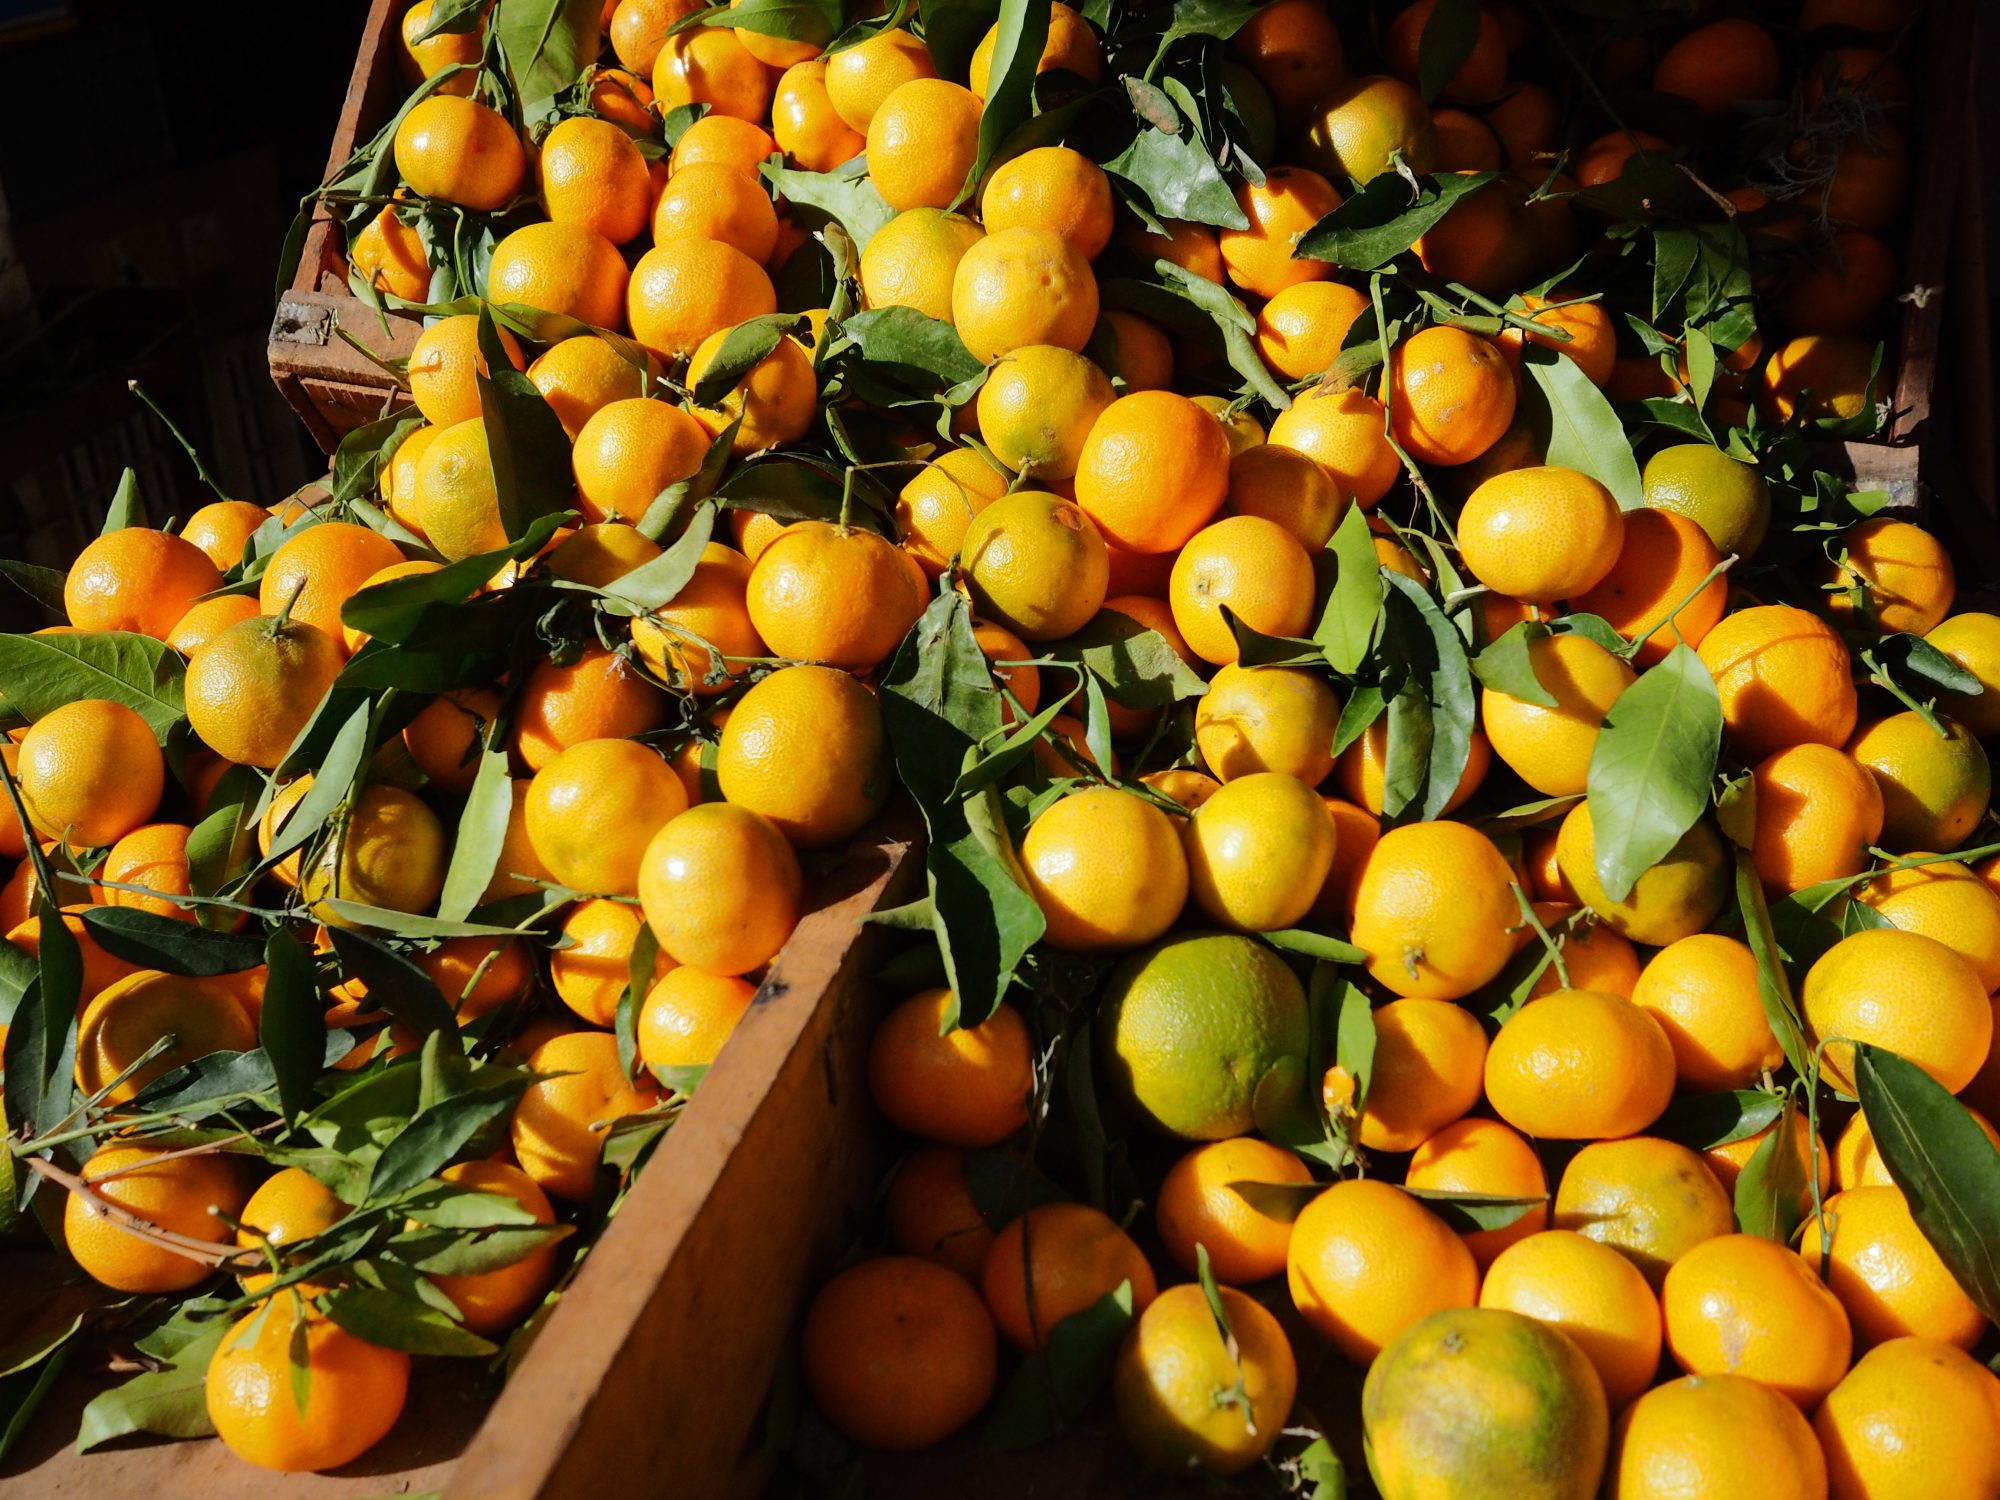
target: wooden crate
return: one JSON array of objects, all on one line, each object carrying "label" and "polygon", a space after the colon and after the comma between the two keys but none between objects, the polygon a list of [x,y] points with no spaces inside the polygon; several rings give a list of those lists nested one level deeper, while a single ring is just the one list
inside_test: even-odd
[{"label": "wooden crate", "polygon": [[[402,398],[395,380],[340,337],[343,330],[386,359],[407,357],[421,328],[416,318],[391,316],[385,334],[382,317],[349,290],[342,232],[334,221],[317,211],[309,227],[299,265],[289,288],[281,295],[269,338],[269,362],[273,380],[323,451],[331,454],[343,435],[381,416]],[[345,164],[358,144],[393,115],[406,88],[397,68],[398,26],[408,0],[372,0],[328,161],[327,178]]]},{"label": "wooden crate", "polygon": [[[408,1412],[387,1441],[353,1465],[328,1475],[275,1476],[238,1461],[216,1441],[128,1441],[85,1455],[72,1451],[78,1411],[104,1381],[68,1377],[0,1476],[0,1497],[39,1500],[146,1495],[155,1500],[340,1500],[441,1491],[453,1500],[545,1500],[626,1490],[642,1475],[691,1498],[755,1494],[765,1471],[755,1428],[806,1287],[862,1228],[886,1164],[886,1142],[865,1089],[865,1048],[874,1023],[877,929],[860,925],[865,913],[905,900],[922,872],[914,816],[893,814],[853,845],[844,863],[815,888],[814,902],[681,1120],[669,1131],[496,1403],[463,1361],[419,1371]],[[51,1256],[23,1251],[0,1255],[0,1345],[38,1314],[60,1317],[61,1299],[82,1292],[50,1281]]]}]

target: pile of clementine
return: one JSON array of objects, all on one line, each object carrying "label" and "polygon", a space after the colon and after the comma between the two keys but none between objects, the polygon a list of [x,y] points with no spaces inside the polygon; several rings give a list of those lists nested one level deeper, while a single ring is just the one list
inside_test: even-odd
[{"label": "pile of clementine", "polygon": [[1138,1463],[1417,1496],[1991,1500],[2000,1490],[1993,1205],[2000,1200],[2000,835],[1983,737],[2000,732],[2000,615],[1960,608],[1953,556],[1926,529],[1813,467],[1820,443],[1882,428],[1911,162],[1899,6],[1848,0],[1630,26],[1515,4],[953,5],[570,3],[530,56],[507,9],[422,0],[399,23],[409,100],[320,196],[344,227],[355,295],[421,326],[396,375],[408,398],[345,441],[326,484],[268,507],[228,497],[157,529],[130,494],[45,598],[61,622],[0,644],[6,1104],[15,1200],[124,1306],[113,1327],[150,1373],[100,1398],[93,1430],[145,1430],[158,1367],[201,1375],[209,1426],[240,1456],[281,1471],[348,1464],[395,1427],[416,1357],[518,1352],[658,1137],[689,1105],[840,852],[899,796],[928,823],[931,884],[868,1053],[872,1099],[910,1140],[863,1253],[809,1297],[798,1352],[820,1419],[865,1449],[1048,1437],[1102,1396]]}]

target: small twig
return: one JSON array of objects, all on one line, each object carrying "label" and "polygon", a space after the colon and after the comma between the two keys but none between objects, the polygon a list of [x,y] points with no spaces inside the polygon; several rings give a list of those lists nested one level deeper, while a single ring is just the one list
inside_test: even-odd
[{"label": "small twig", "polygon": [[28,1158],[28,1165],[35,1172],[83,1199],[88,1211],[108,1219],[122,1230],[172,1253],[217,1269],[257,1260],[255,1252],[179,1234],[163,1228],[125,1208],[98,1192],[90,1181],[68,1172],[45,1158]]}]

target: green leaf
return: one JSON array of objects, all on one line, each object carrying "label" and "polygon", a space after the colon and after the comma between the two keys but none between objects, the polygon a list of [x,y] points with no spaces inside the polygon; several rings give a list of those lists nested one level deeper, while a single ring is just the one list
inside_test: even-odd
[{"label": "green leaf", "polygon": [[530,1226],[537,1222],[534,1213],[509,1195],[481,1191],[442,1181],[426,1183],[397,1200],[396,1208],[413,1222],[435,1228],[460,1229],[485,1229],[508,1226]]},{"label": "green leaf", "polygon": [[230,1327],[227,1318],[211,1317],[198,1325],[161,1368],[139,1375],[96,1397],[83,1410],[77,1437],[77,1452],[84,1453],[114,1438],[141,1432],[176,1438],[212,1436],[214,1429],[208,1416],[204,1389],[207,1365]]},{"label": "green leaf", "polygon": [[452,610],[477,596],[509,562],[538,553],[561,526],[569,512],[560,512],[539,516],[519,538],[498,549],[453,562],[436,571],[398,578],[361,589],[344,603],[341,614],[342,623],[379,641],[398,645],[428,636],[442,627]]},{"label": "green leaf", "polygon": [[1111,1373],[1112,1365],[1134,1318],[1132,1284],[1127,1280],[1087,1308],[1060,1321],[1049,1333],[1046,1347],[1023,1360],[989,1412],[980,1440],[984,1446],[997,1449],[1023,1448],[1040,1443],[1063,1429],[1083,1413]]},{"label": "green leaf", "polygon": [[101,536],[120,530],[148,526],[149,522],[145,503],[140,491],[136,471],[128,466],[123,471],[100,531]]},{"label": "green leaf", "polygon": [[[382,472],[410,432],[424,425],[424,418],[412,408],[404,408],[343,435],[331,461],[329,490],[333,503],[339,504],[376,493]],[[275,517],[264,525],[271,526],[277,535],[287,534]]]},{"label": "green leaf", "polygon": [[344,974],[365,984],[371,1006],[378,1006],[422,1038],[440,1034],[454,1051],[459,1046],[456,1017],[429,975],[396,950],[364,934],[345,927],[329,926],[328,933]]},{"label": "green leaf", "polygon": [[450,1097],[420,1112],[388,1142],[374,1166],[367,1192],[368,1202],[387,1201],[437,1175],[496,1122],[509,1115],[531,1079],[525,1072],[492,1087]]},{"label": "green leaf", "polygon": [[384,1289],[365,1287],[341,1288],[325,1298],[325,1312],[338,1325],[369,1343],[418,1355],[451,1356],[485,1356],[498,1352],[496,1345],[467,1331],[440,1311],[419,1300]]},{"label": "green leaf", "polygon": [[458,822],[452,856],[439,903],[438,916],[448,920],[465,919],[480,902],[500,857],[512,812],[512,788],[506,752],[490,747],[481,751],[476,775]]},{"label": "green leaf", "polygon": [[281,927],[272,927],[265,946],[268,971],[259,1020],[259,1043],[270,1063],[285,1116],[295,1122],[314,1102],[314,1087],[325,1057],[327,1030],[324,1014],[313,978],[311,958],[297,940]]},{"label": "green leaf", "polygon": [[701,17],[701,24],[747,30],[758,34],[808,43],[823,49],[839,30],[842,22],[842,7],[837,0],[741,0],[737,4],[719,8]]},{"label": "green leaf", "polygon": [[1489,1195],[1434,1189],[1411,1188],[1406,1186],[1404,1190],[1419,1200],[1457,1233],[1461,1234],[1507,1227],[1549,1202],[1548,1195]]},{"label": "green leaf", "polygon": [[977,377],[985,367],[970,354],[953,325],[928,316],[911,307],[894,306],[857,312],[839,324],[839,336],[852,343],[866,363],[883,377],[931,387],[948,387]]},{"label": "green leaf", "polygon": [[1814,1077],[1810,1067],[1812,1049],[1807,1044],[1804,1028],[1791,988],[1770,914],[1764,900],[1761,881],[1748,850],[1736,849],[1735,891],[1746,938],[1758,965],[1759,994],[1766,1018],[1789,1063],[1801,1080]]},{"label": "green leaf", "polygon": [[444,34],[467,34],[479,28],[489,7],[489,0],[434,0],[426,27],[411,41],[419,43]]},{"label": "green leaf", "polygon": [[815,209],[836,221],[852,240],[857,254],[896,214],[868,179],[865,155],[843,164],[828,174],[800,171],[767,162],[759,169],[765,181],[789,204]]},{"label": "green leaf", "polygon": [[1125,149],[1102,165],[1105,171],[1136,189],[1159,218],[1188,221],[1236,229],[1248,228],[1248,219],[1212,157],[1185,121],[1176,120],[1181,127],[1172,133],[1150,125],[1140,130]]},{"label": "green leaf", "polygon": [[1294,254],[1297,258],[1323,261],[1357,271],[1377,270],[1408,249],[1463,197],[1493,181],[1500,174],[1489,172],[1426,178],[1414,193],[1408,181],[1396,172],[1382,172],[1301,237]]},{"label": "green leaf", "polygon": [[1342,977],[1335,992],[1335,1043],[1334,1060],[1352,1079],[1354,1087],[1353,1103],[1356,1111],[1365,1106],[1378,1039],[1370,1000],[1366,991],[1350,978]]},{"label": "green leaf", "polygon": [[64,705],[84,699],[107,699],[131,709],[142,717],[163,745],[169,732],[185,718],[182,659],[161,641],[131,632],[94,632],[50,635],[0,635],[0,693],[9,711],[33,721]]},{"label": "green leaf", "polygon": [[959,196],[960,202],[973,195],[1004,141],[1033,114],[1034,84],[1050,24],[1052,0],[1001,0],[996,44],[990,62],[987,87],[980,122],[976,155]]},{"label": "green leaf", "polygon": [[1758,1089],[1676,1095],[1664,1113],[1647,1129],[1648,1134],[1673,1141],[1697,1152],[1747,1139],[1773,1123],[1785,1106],[1786,1094]]},{"label": "green leaf", "polygon": [[1115,610],[1102,611],[1075,634],[1043,648],[1051,656],[1077,663],[1101,683],[1114,701],[1131,708],[1164,707],[1179,700],[1200,697],[1207,687],[1159,632],[1144,627],[1136,620]]},{"label": "green leaf", "polygon": [[1424,24],[1420,40],[1418,62],[1418,89],[1426,104],[1435,101],[1446,84],[1471,55],[1479,36],[1481,17],[1480,0],[1439,0]]},{"label": "green leaf", "polygon": [[302,846],[326,824],[352,793],[366,760],[372,706],[363,701],[342,724],[315,773],[313,782],[274,833],[264,862],[267,867],[273,866],[292,850]]},{"label": "green leaf", "polygon": [[1486,688],[1523,702],[1554,708],[1558,700],[1540,682],[1534,671],[1530,644],[1549,635],[1548,626],[1536,621],[1521,621],[1491,643],[1472,660],[1472,670]]},{"label": "green leaf", "polygon": [[1596,872],[1611,900],[1623,900],[1641,875],[1663,859],[1707,810],[1720,747],[1722,720],[1720,699],[1706,666],[1692,649],[1682,643],[1623,691],[1606,716],[1593,746],[1588,774],[1588,801],[1594,833]]},{"label": "green leaf", "polygon": [[1345,674],[1354,672],[1366,657],[1385,598],[1385,586],[1365,513],[1359,505],[1350,504],[1329,543],[1336,567],[1334,582],[1312,636],[1334,671]]},{"label": "green leaf", "polygon": [[[561,512],[572,490],[571,445],[558,417],[526,374],[514,367],[501,340],[489,306],[479,312],[478,342],[487,373],[475,372],[487,447],[497,496],[499,520],[509,541],[524,538],[538,519]],[[539,4],[575,6],[584,0],[536,0]]]},{"label": "green leaf", "polygon": [[799,314],[779,312],[751,318],[729,329],[717,351],[691,392],[696,407],[715,408],[788,336],[798,329],[804,321]]},{"label": "green leaf", "polygon": [[717,505],[706,501],[697,503],[684,531],[665,552],[603,588],[602,593],[608,598],[632,606],[636,612],[649,612],[672,602],[692,578],[712,537],[718,511]]},{"label": "green leaf", "polygon": [[923,38],[931,53],[940,77],[963,82],[968,76],[970,58],[984,35],[1000,18],[1000,0],[921,0],[920,11]]},{"label": "green leaf", "polygon": [[1293,928],[1259,932],[1258,937],[1274,948],[1331,963],[1344,964],[1364,964],[1369,956],[1365,951],[1343,940],[1304,929]]},{"label": "green leaf", "polygon": [[427,1275],[478,1276],[513,1265],[554,1243],[577,1233],[571,1224],[532,1224],[504,1226],[477,1233],[443,1230],[406,1232],[391,1239],[383,1249],[398,1261]]},{"label": "green leaf", "polygon": [[1918,1066],[1881,1047],[1859,1042],[1855,1047],[1855,1080],[1863,1114],[1892,1180],[1903,1193],[1918,1226],[1960,1286],[1989,1321],[2000,1322],[2000,1156],[1967,1109]]},{"label": "green leaf", "polygon": [[1385,784],[1384,807],[1386,816],[1397,819],[1414,804],[1414,793],[1421,787],[1423,794],[1419,816],[1425,820],[1438,818],[1464,775],[1476,713],[1470,665],[1461,635],[1423,586],[1403,575],[1385,570],[1380,574],[1401,606],[1388,611],[1386,640],[1406,672],[1402,687],[1390,700],[1390,761],[1396,761],[1400,709],[1424,723],[1425,754],[1422,781],[1394,792]]},{"label": "green leaf", "polygon": [[1229,364],[1244,381],[1246,387],[1278,411],[1290,407],[1290,395],[1274,382],[1253,341],[1255,322],[1242,303],[1221,285],[1165,260],[1156,262],[1154,269],[1173,294],[1208,315],[1219,332]]},{"label": "green leaf", "polygon": [[598,0],[498,0],[494,15],[494,32],[520,94],[521,103],[531,106],[549,100],[578,81],[586,68],[595,61],[600,39],[599,25],[601,6]]},{"label": "green leaf", "polygon": [[1733,1212],[1738,1231],[1788,1245],[1801,1216],[1801,1202],[1807,1187],[1794,1124],[1795,1105],[1787,1098],[1774,1129],[1761,1142],[1742,1169],[1735,1184]]},{"label": "green leaf", "polygon": [[86,931],[106,952],[129,963],[174,974],[207,977],[240,972],[265,962],[264,943],[254,932],[232,933],[207,930],[193,923],[126,906],[88,906],[81,915]]},{"label": "green leaf", "polygon": [[33,1428],[37,1413],[78,1347],[72,1339],[84,1324],[81,1313],[35,1341],[32,1358],[14,1360],[14,1367],[0,1377],[0,1462],[4,1462],[26,1432]]},{"label": "green leaf", "polygon": [[66,615],[64,592],[68,576],[63,572],[52,568],[0,558],[0,577],[4,577],[21,591],[59,619]]},{"label": "green leaf", "polygon": [[1639,470],[1630,442],[1611,403],[1574,362],[1547,346],[1529,343],[1522,353],[1523,368],[1529,379],[1519,385],[1523,411],[1532,430],[1543,439],[1547,465],[1575,469],[1603,483],[1624,510],[1640,508],[1645,502]]}]

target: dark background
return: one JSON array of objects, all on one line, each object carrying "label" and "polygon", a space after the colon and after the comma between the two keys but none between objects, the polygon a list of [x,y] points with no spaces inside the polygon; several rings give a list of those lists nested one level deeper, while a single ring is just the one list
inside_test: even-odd
[{"label": "dark background", "polygon": [[92,534],[124,466],[136,467],[155,523],[212,499],[167,431],[125,387],[135,378],[179,421],[230,494],[270,504],[324,470],[324,462],[270,381],[265,356],[279,246],[298,200],[320,180],[366,12],[364,0],[0,0],[0,555],[61,567]]}]

